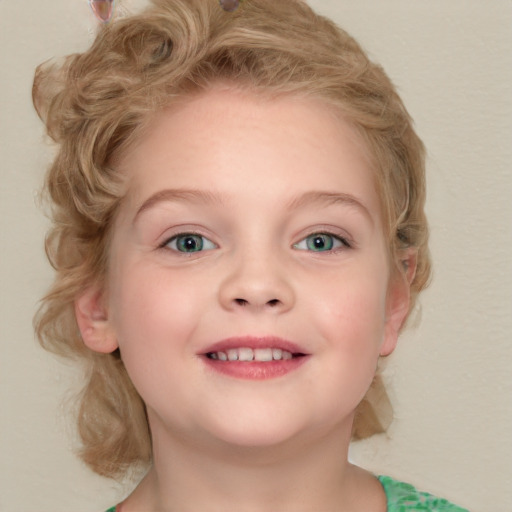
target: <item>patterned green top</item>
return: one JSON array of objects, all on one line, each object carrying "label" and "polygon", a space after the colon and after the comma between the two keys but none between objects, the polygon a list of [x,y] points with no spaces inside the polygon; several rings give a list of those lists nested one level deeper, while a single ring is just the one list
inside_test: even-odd
[{"label": "patterned green top", "polygon": [[[379,476],[378,478],[382,485],[386,494],[387,500],[387,512],[470,512],[453,504],[442,498],[438,498],[427,493],[417,491],[412,485],[402,482],[397,481],[387,476]],[[116,512],[116,507],[112,507],[105,512]]]},{"label": "patterned green top", "polygon": [[379,476],[378,478],[384,488],[387,498],[387,512],[470,512],[453,504],[442,498],[436,497],[430,494],[417,491],[412,485],[402,482],[397,481],[387,476]]}]

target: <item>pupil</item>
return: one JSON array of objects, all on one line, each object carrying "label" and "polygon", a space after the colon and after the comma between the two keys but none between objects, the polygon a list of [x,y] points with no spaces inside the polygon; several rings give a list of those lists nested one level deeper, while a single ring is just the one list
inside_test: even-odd
[{"label": "pupil", "polygon": [[323,237],[322,237],[319,236],[314,239],[314,244],[315,248],[320,249],[324,248],[325,244],[325,241]]},{"label": "pupil", "polygon": [[332,249],[333,245],[332,237],[330,235],[320,234],[312,235],[308,240],[307,244],[309,249],[315,251],[328,251]]},{"label": "pupil", "polygon": [[189,252],[193,252],[199,250],[200,250],[200,246],[201,244],[199,239],[198,241],[198,237],[194,236],[188,236],[181,239],[181,243],[180,244],[183,251]]}]

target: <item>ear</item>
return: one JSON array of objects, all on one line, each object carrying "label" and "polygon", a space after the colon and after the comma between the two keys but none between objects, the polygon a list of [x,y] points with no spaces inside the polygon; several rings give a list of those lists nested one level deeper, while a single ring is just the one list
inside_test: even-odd
[{"label": "ear", "polygon": [[410,286],[415,277],[416,269],[417,249],[406,249],[401,255],[398,269],[396,269],[390,280],[386,303],[386,322],[384,339],[380,351],[380,356],[388,356],[395,350],[398,339],[398,336],[409,311],[410,299]]},{"label": "ear", "polygon": [[109,322],[107,309],[104,304],[104,300],[103,293],[99,287],[95,286],[91,286],[75,298],[74,306],[76,319],[84,344],[89,348],[94,351],[102,353],[108,353],[112,352],[118,348],[117,339]]}]

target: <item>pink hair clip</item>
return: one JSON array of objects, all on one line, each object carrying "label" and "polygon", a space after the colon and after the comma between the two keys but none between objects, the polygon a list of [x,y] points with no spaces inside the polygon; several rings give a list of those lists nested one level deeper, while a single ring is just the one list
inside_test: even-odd
[{"label": "pink hair clip", "polygon": [[228,12],[233,12],[238,8],[241,1],[244,1],[242,0],[219,0],[219,3],[222,8],[223,9]]},{"label": "pink hair clip", "polygon": [[104,23],[106,23],[110,21],[113,15],[114,7],[114,0],[88,0],[90,6],[93,12],[97,19]]}]

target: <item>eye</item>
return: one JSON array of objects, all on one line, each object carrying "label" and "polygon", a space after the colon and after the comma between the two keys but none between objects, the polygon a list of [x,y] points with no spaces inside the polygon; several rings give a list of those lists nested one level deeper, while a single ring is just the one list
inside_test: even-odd
[{"label": "eye", "polygon": [[303,239],[293,246],[295,249],[312,251],[317,252],[325,252],[334,250],[343,247],[349,248],[350,246],[346,239],[329,233],[314,233]]},{"label": "eye", "polygon": [[200,235],[189,233],[185,233],[174,236],[164,243],[163,246],[175,251],[185,253],[191,253],[215,249],[217,246],[210,240]]}]

